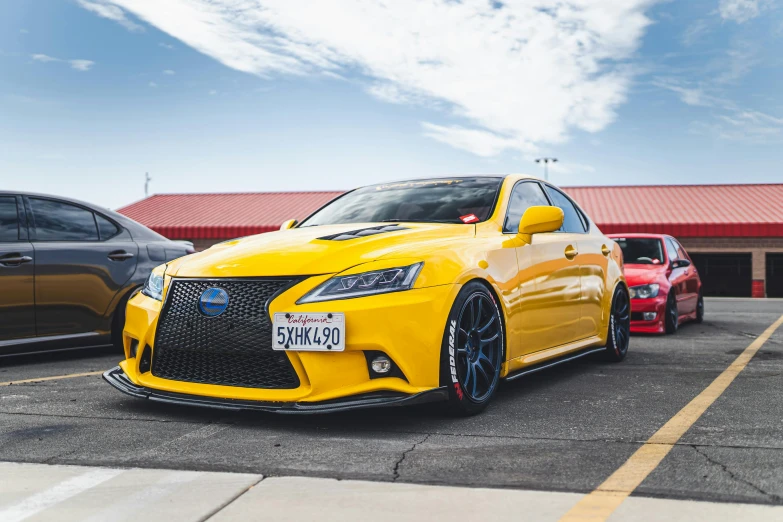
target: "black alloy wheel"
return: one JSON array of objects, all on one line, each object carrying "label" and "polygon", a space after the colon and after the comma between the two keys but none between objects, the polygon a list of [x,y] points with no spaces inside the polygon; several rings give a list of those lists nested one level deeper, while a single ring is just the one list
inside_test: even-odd
[{"label": "black alloy wheel", "polygon": [[627,354],[630,342],[630,301],[628,293],[624,286],[619,285],[615,291],[613,298],[612,303],[608,334],[605,354],[607,359],[614,362],[618,362],[623,360]]},{"label": "black alloy wheel", "polygon": [[501,368],[504,361],[505,339],[501,314],[495,298],[482,283],[472,282],[465,285],[455,301],[448,319],[443,340],[441,363],[441,382],[448,388],[450,409],[459,415],[472,415],[484,409],[497,390]]},{"label": "black alloy wheel", "polygon": [[665,312],[665,334],[672,334],[677,331],[679,324],[679,316],[677,306],[677,300],[673,289],[669,291]]}]

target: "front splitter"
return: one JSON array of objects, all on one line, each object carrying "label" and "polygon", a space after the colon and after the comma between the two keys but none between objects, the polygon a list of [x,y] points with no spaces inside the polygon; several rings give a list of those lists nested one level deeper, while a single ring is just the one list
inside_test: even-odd
[{"label": "front splitter", "polygon": [[303,414],[330,413],[358,409],[410,405],[444,401],[448,399],[447,387],[436,388],[412,395],[394,392],[376,392],[320,402],[272,402],[226,399],[183,394],[152,389],[136,385],[127,376],[120,366],[105,371],[103,377],[110,385],[122,392],[131,396],[165,403],[214,408],[234,411],[249,410],[288,414]]}]

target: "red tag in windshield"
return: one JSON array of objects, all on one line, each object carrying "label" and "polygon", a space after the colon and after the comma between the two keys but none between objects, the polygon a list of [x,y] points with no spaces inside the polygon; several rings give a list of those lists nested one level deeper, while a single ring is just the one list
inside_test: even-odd
[{"label": "red tag in windshield", "polygon": [[479,218],[473,214],[470,214],[466,215],[460,216],[461,221],[466,224],[470,223],[474,223],[479,221]]}]

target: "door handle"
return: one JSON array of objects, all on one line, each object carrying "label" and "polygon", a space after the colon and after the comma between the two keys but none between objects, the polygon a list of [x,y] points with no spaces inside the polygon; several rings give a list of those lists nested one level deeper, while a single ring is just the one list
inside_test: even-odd
[{"label": "door handle", "polygon": [[28,263],[33,261],[33,258],[29,256],[21,256],[17,254],[12,254],[5,257],[0,258],[0,264],[7,266],[18,266],[24,263]]},{"label": "door handle", "polygon": [[567,259],[571,260],[575,258],[578,254],[578,250],[572,246],[570,245],[566,247],[564,254]]},{"label": "door handle", "polygon": [[134,257],[133,253],[129,253],[124,251],[118,251],[109,253],[108,258],[114,261],[123,261]]},{"label": "door handle", "polygon": [[601,251],[604,256],[608,256],[611,254],[611,250],[608,246],[604,244],[601,248]]}]

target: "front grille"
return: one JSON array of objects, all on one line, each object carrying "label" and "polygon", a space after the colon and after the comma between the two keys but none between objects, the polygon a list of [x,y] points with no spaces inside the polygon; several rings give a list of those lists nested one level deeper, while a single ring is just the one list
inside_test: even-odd
[{"label": "front grille", "polygon": [[634,321],[642,321],[644,320],[642,312],[632,312],[631,315],[631,320]]},{"label": "front grille", "polygon": [[[272,350],[272,327],[267,310],[267,303],[280,292],[296,283],[297,279],[269,279],[244,280],[172,280],[157,328],[152,365],[152,374],[160,378],[198,383],[254,388],[290,389],[299,387],[299,380],[286,353]],[[226,311],[216,317],[208,317],[199,312],[199,300],[204,291],[212,287],[221,288],[227,292],[229,299]]]}]

